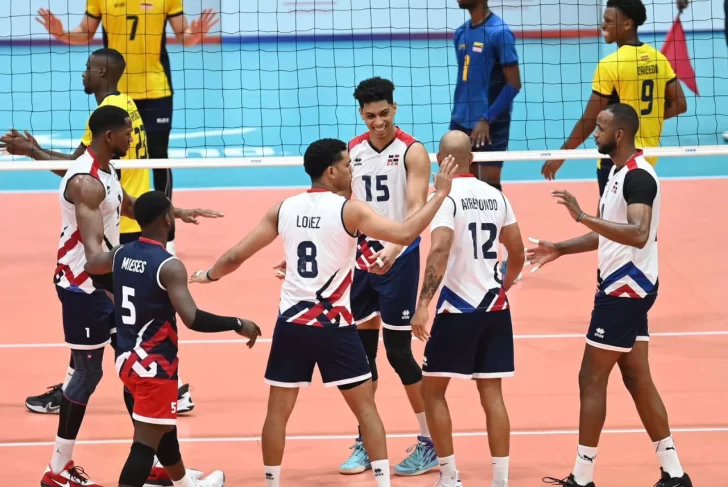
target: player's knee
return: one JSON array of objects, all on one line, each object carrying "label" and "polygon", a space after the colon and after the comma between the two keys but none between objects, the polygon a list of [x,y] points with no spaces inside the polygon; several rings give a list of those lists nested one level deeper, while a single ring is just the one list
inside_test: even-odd
[{"label": "player's knee", "polygon": [[80,358],[80,354],[74,351],[76,368],[72,377],[64,391],[65,396],[71,401],[79,404],[86,405],[103,377],[103,349],[95,349],[97,350],[83,351],[83,359]]},{"label": "player's knee", "polygon": [[405,386],[414,384],[418,382],[422,379],[422,372],[412,353],[411,344],[411,330],[393,330],[385,328],[383,332],[383,339],[388,361],[392,367],[399,376],[402,383]]},{"label": "player's knee", "polygon": [[606,390],[608,376],[606,377],[594,370],[588,367],[582,366],[579,372],[578,378],[580,394],[586,394],[598,391],[602,389]]},{"label": "player's knee", "polygon": [[169,432],[164,435],[160,441],[157,451],[157,457],[162,466],[169,467],[173,466],[181,461],[181,454],[178,441],[176,425]]},{"label": "player's knee", "polygon": [[133,442],[129,456],[121,472],[119,479],[119,485],[137,487],[142,487],[144,486],[154,463],[154,458],[155,454],[154,449],[143,443]]},{"label": "player's knee", "polygon": [[372,374],[372,381],[378,381],[378,373],[376,361],[379,339],[379,329],[357,329],[358,333],[366,354]]}]

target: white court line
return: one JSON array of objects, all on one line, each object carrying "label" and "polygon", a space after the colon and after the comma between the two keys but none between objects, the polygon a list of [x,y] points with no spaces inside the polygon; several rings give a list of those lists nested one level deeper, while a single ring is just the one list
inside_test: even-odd
[{"label": "white court line", "polygon": [[[188,188],[189,187],[174,188],[174,192],[192,192],[215,191],[242,191],[279,190],[308,189],[310,185],[300,186],[296,185],[288,186],[269,186],[250,186],[238,187],[232,186]],[[541,184],[548,183],[552,184],[569,183],[594,183],[597,178],[574,178],[572,179],[560,179],[554,182],[543,179],[509,180],[504,181],[504,184],[512,185],[523,184]],[[672,181],[698,181],[721,180],[728,179],[727,175],[717,175],[713,176],[668,176],[660,177],[661,181],[665,180]],[[28,190],[0,190],[0,194],[57,194],[58,189],[30,189]]]},{"label": "white court line", "polygon": [[[697,331],[693,332],[675,332],[651,333],[649,337],[686,337],[709,336],[728,336],[728,331]],[[244,338],[238,339],[201,339],[179,340],[178,344],[197,345],[236,344],[244,344],[248,341]],[[585,333],[578,334],[545,334],[523,335],[514,335],[514,339],[519,340],[548,339],[572,339],[585,338]],[[53,348],[66,348],[68,344],[62,343],[20,343],[18,344],[0,344],[0,349]],[[268,338],[259,338],[255,343],[271,343],[272,339]],[[414,336],[411,341],[419,341]],[[384,341],[380,336],[379,341]]]},{"label": "white court line", "polygon": [[[260,437],[213,437],[179,438],[179,443],[246,443],[262,441]],[[512,431],[510,436],[533,436],[578,435],[578,429],[572,430],[548,430]],[[352,440],[354,436],[350,435],[321,435],[287,436],[286,441],[317,441]],[[671,428],[671,433],[728,433],[728,427],[703,427],[701,428]],[[0,443],[0,448],[39,447],[55,446],[53,441],[46,442],[6,442]],[[131,443],[131,439],[111,439],[107,440],[82,440],[76,441],[75,445],[102,445],[125,444]],[[645,429],[604,429],[601,434],[646,434]],[[454,432],[452,437],[487,437],[487,432],[483,431],[473,432]],[[386,434],[388,439],[407,438],[414,438],[418,434],[417,433]]]}]

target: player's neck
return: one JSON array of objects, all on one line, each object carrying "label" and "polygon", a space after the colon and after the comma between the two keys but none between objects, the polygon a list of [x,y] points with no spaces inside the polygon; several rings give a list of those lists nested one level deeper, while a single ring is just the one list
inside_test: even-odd
[{"label": "player's neck", "polygon": [[626,165],[626,164],[639,150],[633,145],[622,147],[618,147],[610,156],[610,157],[614,164],[618,169]]},{"label": "player's neck", "polygon": [[108,96],[119,92],[116,85],[112,85],[114,86],[109,86],[106,90],[102,90],[97,93],[95,93],[95,98],[97,102],[97,104],[101,104],[102,101]]},{"label": "player's neck", "polygon": [[99,147],[92,142],[89,148],[93,152],[94,160],[98,163],[100,168],[108,173],[110,165],[110,161],[113,155],[109,150],[104,147]]},{"label": "player's neck", "polygon": [[627,45],[640,45],[640,41],[638,36],[636,32],[635,31],[634,35],[628,37],[628,38],[624,39],[620,42],[617,43],[619,48],[620,47]]},{"label": "player's neck", "polygon": [[319,181],[314,181],[316,182],[312,182],[310,190],[322,190],[329,191],[335,193],[339,192],[338,191],[338,190],[332,186],[328,186],[325,182]]},{"label": "player's neck", "polygon": [[484,4],[472,8],[469,12],[471,17],[471,25],[474,26],[478,25],[485,21],[490,12],[489,8]]},{"label": "player's neck", "polygon": [[148,230],[141,233],[141,236],[147,239],[152,240],[156,242],[159,242],[162,246],[166,248],[167,242],[167,231],[163,229],[158,231],[152,231]]},{"label": "player's neck", "polygon": [[370,131],[370,135],[369,139],[372,146],[374,146],[377,150],[381,151],[390,144],[395,138],[397,129],[395,125],[391,125],[385,133],[381,136],[377,135],[374,131]]}]

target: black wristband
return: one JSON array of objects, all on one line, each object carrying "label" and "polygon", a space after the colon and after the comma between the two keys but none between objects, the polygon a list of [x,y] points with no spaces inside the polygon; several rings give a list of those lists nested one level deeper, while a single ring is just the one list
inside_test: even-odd
[{"label": "black wristband", "polygon": [[198,309],[195,315],[194,321],[190,329],[194,331],[205,333],[214,333],[228,331],[237,331],[241,330],[243,326],[241,321],[239,318],[229,317],[223,317]]},{"label": "black wristband", "polygon": [[212,269],[208,269],[206,272],[206,278],[210,281],[214,282],[219,280],[219,278],[215,279],[211,278],[210,275],[210,270]]}]

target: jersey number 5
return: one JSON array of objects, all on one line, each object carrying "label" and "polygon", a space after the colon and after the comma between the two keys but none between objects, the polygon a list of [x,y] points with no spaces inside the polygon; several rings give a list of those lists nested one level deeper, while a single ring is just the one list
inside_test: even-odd
[{"label": "jersey number 5", "polygon": [[[497,228],[495,224],[491,223],[481,223],[481,230],[489,232],[486,240],[482,245],[482,259],[495,259],[499,256],[496,251],[491,251],[497,232]],[[473,248],[473,255],[474,259],[478,259],[478,247],[477,222],[471,222],[468,226],[468,228],[471,233]]]},{"label": "jersey number 5", "polygon": [[303,241],[298,245],[297,252],[298,259],[297,268],[299,275],[304,278],[314,278],[318,276],[318,270],[316,258],[317,256],[317,249],[314,243],[310,241]]},{"label": "jersey number 5", "polygon": [[122,286],[122,309],[127,311],[130,313],[128,315],[122,314],[122,320],[123,324],[128,325],[134,325],[136,321],[136,314],[134,305],[130,299],[134,297],[135,292],[134,289],[126,286]]}]

